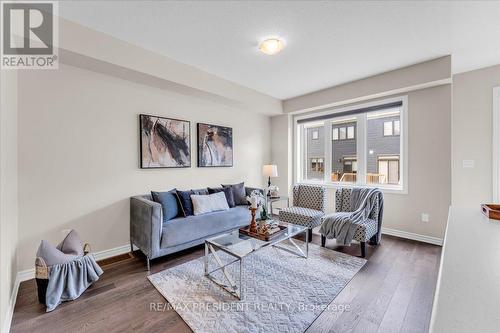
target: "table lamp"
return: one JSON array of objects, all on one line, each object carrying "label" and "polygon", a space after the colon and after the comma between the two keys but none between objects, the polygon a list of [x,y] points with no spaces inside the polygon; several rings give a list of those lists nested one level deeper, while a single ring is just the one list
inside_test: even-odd
[{"label": "table lamp", "polygon": [[271,186],[271,177],[278,177],[277,166],[275,165],[264,165],[262,169],[263,175],[267,177],[268,177],[268,187]]}]

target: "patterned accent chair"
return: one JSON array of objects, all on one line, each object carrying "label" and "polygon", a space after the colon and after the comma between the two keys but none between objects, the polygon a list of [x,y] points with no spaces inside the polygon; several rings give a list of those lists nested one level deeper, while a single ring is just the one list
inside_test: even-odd
[{"label": "patterned accent chair", "polygon": [[[359,224],[355,232],[353,239],[360,242],[361,254],[363,258],[366,256],[366,242],[369,241],[373,245],[378,245],[380,242],[381,226],[382,222],[379,213],[381,208],[378,201],[377,201],[374,206],[367,219]],[[351,188],[338,188],[335,193],[335,208],[336,212],[351,212],[352,210],[350,206],[351,198]],[[321,234],[321,244],[324,248],[326,241],[326,237]]]},{"label": "patterned accent chair", "polygon": [[312,229],[320,225],[322,221],[322,217],[325,215],[326,201],[326,190],[323,186],[305,185],[297,185],[293,187],[293,206],[291,207],[285,208],[280,211],[279,216],[280,221],[304,226],[308,227],[308,240],[311,241],[312,237]]}]

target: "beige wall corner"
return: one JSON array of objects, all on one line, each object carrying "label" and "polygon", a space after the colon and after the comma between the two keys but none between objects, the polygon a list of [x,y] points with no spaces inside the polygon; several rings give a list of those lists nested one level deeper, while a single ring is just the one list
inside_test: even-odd
[{"label": "beige wall corner", "polygon": [[13,302],[15,283],[18,269],[17,260],[18,218],[18,195],[17,134],[18,82],[17,71],[9,70],[1,70],[1,87],[0,98],[1,102],[0,117],[0,268],[0,331],[5,331],[9,328],[13,309]]},{"label": "beige wall corner", "polygon": [[451,82],[451,55],[446,56],[387,72],[366,78],[303,95],[283,101],[283,109],[285,113],[296,112],[303,112],[315,110],[321,108],[333,107],[344,104],[363,101],[395,94],[405,93],[409,91],[431,87]]},{"label": "beige wall corner", "polygon": [[278,173],[279,177],[272,182],[276,185],[280,188],[280,193],[283,195],[290,195],[290,191],[293,177],[293,161],[292,138],[292,132],[293,128],[291,115],[284,114],[286,115],[275,116],[271,118],[271,161],[278,166]]},{"label": "beige wall corner", "polygon": [[[490,202],[492,198],[492,108],[493,87],[500,86],[500,65],[489,67],[453,75],[453,105],[452,128],[452,205],[464,206]],[[474,168],[464,168],[464,162],[474,161]]]}]

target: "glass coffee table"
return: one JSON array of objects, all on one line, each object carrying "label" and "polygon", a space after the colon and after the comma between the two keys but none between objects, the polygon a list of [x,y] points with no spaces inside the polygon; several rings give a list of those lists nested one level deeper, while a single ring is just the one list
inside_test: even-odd
[{"label": "glass coffee table", "polygon": [[[280,225],[288,227],[281,231],[279,235],[268,241],[261,240],[247,235],[241,234],[238,229],[212,238],[206,239],[205,244],[204,271],[204,275],[212,281],[237,298],[243,301],[244,295],[244,271],[243,266],[245,258],[262,249],[272,247],[291,253],[300,257],[307,258],[308,254],[308,236],[307,227],[298,225],[280,222]],[[230,265],[239,263],[239,286],[235,281],[232,275],[227,268]],[[305,234],[306,241],[302,248],[291,238],[302,233]],[[216,267],[210,270],[209,263],[209,259],[211,255],[214,259]],[[225,262],[217,252],[221,251],[227,254]],[[222,274],[222,278],[215,277],[214,273],[220,271]],[[282,246],[285,241],[293,246],[290,248]],[[228,263],[227,257],[231,258]]]}]

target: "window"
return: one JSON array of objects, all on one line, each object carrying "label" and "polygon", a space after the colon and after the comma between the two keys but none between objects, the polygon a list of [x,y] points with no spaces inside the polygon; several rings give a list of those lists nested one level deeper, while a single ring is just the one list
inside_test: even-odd
[{"label": "window", "polygon": [[339,129],[337,128],[333,128],[332,135],[332,139],[335,140],[339,140]]},{"label": "window", "polygon": [[398,120],[392,120],[390,121],[385,121],[384,124],[383,128],[384,136],[396,136],[400,135],[400,121]]},{"label": "window", "polygon": [[378,157],[378,174],[380,175],[378,178],[378,183],[383,184],[399,184],[399,156],[393,156],[391,157]]},{"label": "window", "polygon": [[[380,104],[371,103],[358,106],[331,111],[325,111],[310,115],[296,117],[296,158],[295,167],[296,182],[320,182],[326,184],[351,184],[373,186],[399,191],[405,191],[407,175],[406,160],[407,152],[405,148],[407,135],[405,131],[406,107],[406,97],[379,102]],[[318,140],[312,140],[309,131],[318,131]]]},{"label": "window", "polygon": [[354,139],[355,136],[354,131],[355,133],[354,129],[354,126],[350,126],[348,127],[347,128],[347,139]]},{"label": "window", "polygon": [[393,122],[391,121],[386,121],[385,123],[384,121],[383,130],[384,136],[392,136],[393,134]]},{"label": "window", "polygon": [[312,158],[311,161],[311,171],[314,172],[324,172],[324,159],[322,158]]},{"label": "window", "polygon": [[340,129],[339,127],[340,136],[340,140],[345,140],[346,138],[346,127],[341,127]]},{"label": "window", "polygon": [[394,123],[394,135],[400,135],[400,122],[399,120],[395,120]]},{"label": "window", "polygon": [[317,140],[319,137],[319,132],[317,130],[313,130],[315,131],[312,131],[312,138],[313,140]]},{"label": "window", "polygon": [[355,126],[350,126],[344,127],[346,126],[340,126],[337,124],[332,127],[332,139],[333,141],[342,140],[354,139],[355,137]]}]

